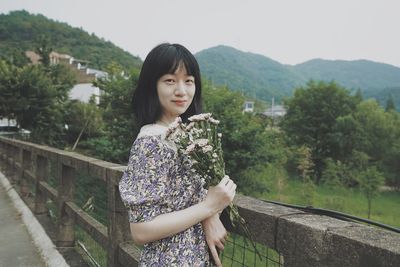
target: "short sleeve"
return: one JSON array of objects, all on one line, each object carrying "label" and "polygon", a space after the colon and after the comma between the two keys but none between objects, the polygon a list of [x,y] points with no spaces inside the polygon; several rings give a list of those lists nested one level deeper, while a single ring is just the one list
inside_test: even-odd
[{"label": "short sleeve", "polygon": [[128,210],[129,220],[131,223],[148,221],[159,215],[162,209],[162,205],[166,205],[166,201],[167,193],[169,168],[171,167],[170,155],[171,151],[163,144],[159,138],[152,136],[145,136],[135,140],[131,150],[128,165],[124,172],[119,184],[120,195],[123,202]]}]

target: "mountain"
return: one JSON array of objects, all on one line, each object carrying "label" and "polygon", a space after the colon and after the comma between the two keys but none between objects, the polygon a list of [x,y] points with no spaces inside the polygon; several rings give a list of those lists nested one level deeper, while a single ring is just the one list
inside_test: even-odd
[{"label": "mountain", "polygon": [[366,60],[345,61],[343,60],[330,60],[314,59],[301,64],[296,65],[293,67],[295,71],[307,79],[322,80],[335,80],[336,82],[349,89],[361,89],[362,91],[371,90],[377,90],[400,85],[400,68],[387,64],[379,63]]},{"label": "mountain", "polygon": [[[290,96],[295,88],[306,84],[310,79],[317,80],[330,81],[334,80],[339,84],[353,91],[360,89],[363,91],[368,91],[369,96],[376,95],[380,91],[386,88],[398,88],[400,85],[400,68],[391,65],[364,60],[351,61],[314,59],[294,66],[282,64],[267,57],[261,55],[245,52],[226,46],[216,46],[199,52],[195,55],[199,62],[203,75],[212,80],[214,84],[226,85],[234,90],[239,90],[251,97],[260,98],[264,100],[270,100],[272,96],[279,99],[284,96]],[[391,93],[394,97],[398,95],[392,92],[396,89],[391,89]],[[381,97],[386,98],[385,94]]]},{"label": "mountain", "polygon": [[231,47],[225,46],[217,46],[198,52],[195,56],[199,63],[201,70],[203,76],[217,84],[226,85],[230,88],[235,90],[239,90],[255,98],[268,99],[273,96],[278,97],[282,97],[286,95],[290,95],[294,87],[304,84],[305,80],[292,70],[278,62],[264,56],[248,52],[246,53]]},{"label": "mountain", "polygon": [[12,60],[21,55],[27,50],[35,50],[41,40],[45,39],[49,46],[56,52],[68,54],[78,59],[88,60],[90,67],[104,70],[106,66],[112,62],[116,62],[126,69],[139,68],[142,63],[140,58],[136,57],[116,46],[112,43],[96,36],[95,34],[90,34],[81,29],[72,27],[65,23],[58,22],[47,18],[42,15],[35,15],[31,14],[26,11],[13,11],[8,14],[0,14],[0,58]]}]

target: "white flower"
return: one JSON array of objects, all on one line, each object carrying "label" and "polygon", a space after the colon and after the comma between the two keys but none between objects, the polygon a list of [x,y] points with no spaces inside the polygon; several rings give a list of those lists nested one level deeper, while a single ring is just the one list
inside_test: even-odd
[{"label": "white flower", "polygon": [[193,142],[201,147],[203,147],[207,145],[208,143],[208,139],[202,138],[203,139],[198,139]]},{"label": "white flower", "polygon": [[218,133],[217,136],[221,138],[222,137],[222,133]]},{"label": "white flower", "polygon": [[211,117],[209,120],[210,123],[217,125],[221,122],[220,121],[215,119]]},{"label": "white flower", "polygon": [[187,125],[186,130],[187,131],[191,131],[191,130],[195,125],[195,123],[191,122]]},{"label": "white flower", "polygon": [[204,121],[208,120],[211,116],[211,113],[200,113],[202,114],[194,115],[188,118],[189,121],[194,122],[200,121]]},{"label": "white flower", "polygon": [[190,144],[186,149],[185,151],[188,155],[189,154],[194,151],[196,144],[192,143],[194,144]]},{"label": "white flower", "polygon": [[206,153],[212,151],[213,147],[211,145],[207,145],[202,148],[203,153]]},{"label": "white flower", "polygon": [[213,158],[217,158],[219,156],[215,153],[213,153],[212,156]]}]

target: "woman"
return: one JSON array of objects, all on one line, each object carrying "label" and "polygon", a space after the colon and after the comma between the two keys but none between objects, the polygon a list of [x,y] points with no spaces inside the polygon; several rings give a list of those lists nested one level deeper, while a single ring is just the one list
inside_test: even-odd
[{"label": "woman", "polygon": [[203,188],[204,180],[190,170],[190,161],[177,153],[176,147],[164,138],[169,125],[179,116],[185,121],[191,116],[201,112],[201,83],[199,67],[195,57],[182,45],[165,43],[157,46],[147,56],[143,64],[133,99],[133,108],[141,130],[132,146],[128,165],[119,184],[121,197],[128,210],[132,236],[135,243],[144,246],[140,262],[140,266],[212,266],[207,244],[216,265],[221,265],[217,250],[223,250],[226,236],[226,231],[219,219],[219,213],[232,201],[235,194],[236,186],[228,176],[224,177],[218,185],[207,190]]}]

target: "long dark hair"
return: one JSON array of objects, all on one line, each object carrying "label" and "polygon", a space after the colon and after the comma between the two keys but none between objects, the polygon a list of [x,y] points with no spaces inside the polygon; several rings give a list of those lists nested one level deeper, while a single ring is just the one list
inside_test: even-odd
[{"label": "long dark hair", "polygon": [[133,96],[132,103],[135,116],[140,127],[146,124],[155,123],[157,119],[159,119],[162,111],[157,92],[157,82],[164,74],[173,74],[183,63],[188,75],[194,76],[195,86],[195,94],[192,102],[186,111],[180,116],[184,122],[191,116],[202,112],[201,85],[201,79],[199,66],[197,61],[190,51],[180,44],[174,44],[164,43],[153,48],[147,56],[143,64],[135,91]]}]

